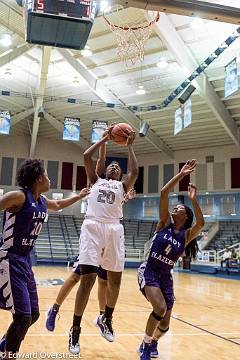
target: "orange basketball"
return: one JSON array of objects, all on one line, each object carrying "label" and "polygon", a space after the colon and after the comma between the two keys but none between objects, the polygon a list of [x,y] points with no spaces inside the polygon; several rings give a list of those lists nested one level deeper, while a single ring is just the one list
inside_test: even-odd
[{"label": "orange basketball", "polygon": [[133,131],[132,127],[126,123],[117,123],[113,128],[111,132],[112,137],[114,142],[115,142],[121,146],[126,146],[127,138],[127,134],[128,134]]}]

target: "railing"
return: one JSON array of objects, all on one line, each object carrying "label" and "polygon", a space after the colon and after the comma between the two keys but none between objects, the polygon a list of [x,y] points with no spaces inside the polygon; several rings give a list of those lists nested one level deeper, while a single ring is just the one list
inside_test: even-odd
[{"label": "railing", "polygon": [[217,261],[217,254],[215,250],[203,250],[199,252],[197,256],[197,262],[208,263],[216,263]]},{"label": "railing", "polygon": [[[217,261],[220,262],[223,254],[227,249],[225,249],[227,248],[223,249],[217,252],[216,257],[217,257]],[[240,252],[240,242],[235,244],[234,244],[230,246],[228,246],[228,250],[230,249],[234,249],[233,248],[237,250],[238,250],[239,254]]]},{"label": "railing", "polygon": [[125,251],[125,255],[126,259],[133,259],[138,261],[142,261],[143,259],[143,250],[141,249],[126,248]]},{"label": "railing", "polygon": [[215,222],[210,228],[207,233],[206,239],[203,235],[203,239],[198,242],[199,249],[201,250],[207,247],[207,246],[216,235],[219,231],[219,222]]}]

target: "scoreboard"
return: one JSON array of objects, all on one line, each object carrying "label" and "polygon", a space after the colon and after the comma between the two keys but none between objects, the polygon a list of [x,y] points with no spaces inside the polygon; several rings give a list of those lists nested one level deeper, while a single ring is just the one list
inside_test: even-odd
[{"label": "scoreboard", "polygon": [[46,14],[53,15],[64,16],[81,19],[88,19],[93,21],[95,16],[93,2],[90,0],[34,0],[32,4],[33,6],[33,11]]},{"label": "scoreboard", "polygon": [[26,0],[25,5],[25,19],[26,41],[36,44],[47,45],[65,48],[80,49],[84,48],[90,33],[97,11],[97,0]]}]

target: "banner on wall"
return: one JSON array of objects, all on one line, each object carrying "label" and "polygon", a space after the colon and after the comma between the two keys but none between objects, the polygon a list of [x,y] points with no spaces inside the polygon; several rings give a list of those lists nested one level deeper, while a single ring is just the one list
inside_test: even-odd
[{"label": "banner on wall", "polygon": [[183,127],[182,110],[183,109],[179,108],[175,111],[175,122],[174,131],[174,135],[176,135],[181,131]]},{"label": "banner on wall", "polygon": [[184,128],[189,127],[187,126],[191,125],[192,121],[192,103],[190,98],[184,105]]},{"label": "banner on wall", "polygon": [[92,142],[93,144],[97,142],[101,139],[104,132],[107,128],[108,127],[108,123],[106,121],[102,121],[94,120],[92,122]]},{"label": "banner on wall", "polygon": [[238,78],[238,71],[237,60],[235,57],[230,63],[225,66],[225,97],[228,97],[239,89]]},{"label": "banner on wall", "polygon": [[11,116],[9,111],[0,111],[0,134],[2,134],[9,135],[11,126]]},{"label": "banner on wall", "polygon": [[79,141],[80,135],[80,120],[79,118],[75,118],[65,117],[64,122],[63,136],[63,140],[78,141]]}]

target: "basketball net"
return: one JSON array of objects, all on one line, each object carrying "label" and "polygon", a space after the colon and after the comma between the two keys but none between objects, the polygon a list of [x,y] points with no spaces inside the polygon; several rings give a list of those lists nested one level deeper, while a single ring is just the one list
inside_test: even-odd
[{"label": "basketball net", "polygon": [[126,67],[130,67],[134,66],[138,62],[142,62],[144,58],[145,45],[150,36],[152,30],[152,26],[161,18],[159,12],[153,12],[153,19],[149,21],[146,19],[143,12],[136,9],[130,8],[124,8],[120,5],[116,5],[109,10],[104,10],[103,16],[105,20],[109,26],[111,30],[115,35],[117,42],[118,46],[117,53],[121,60],[125,63]]}]

